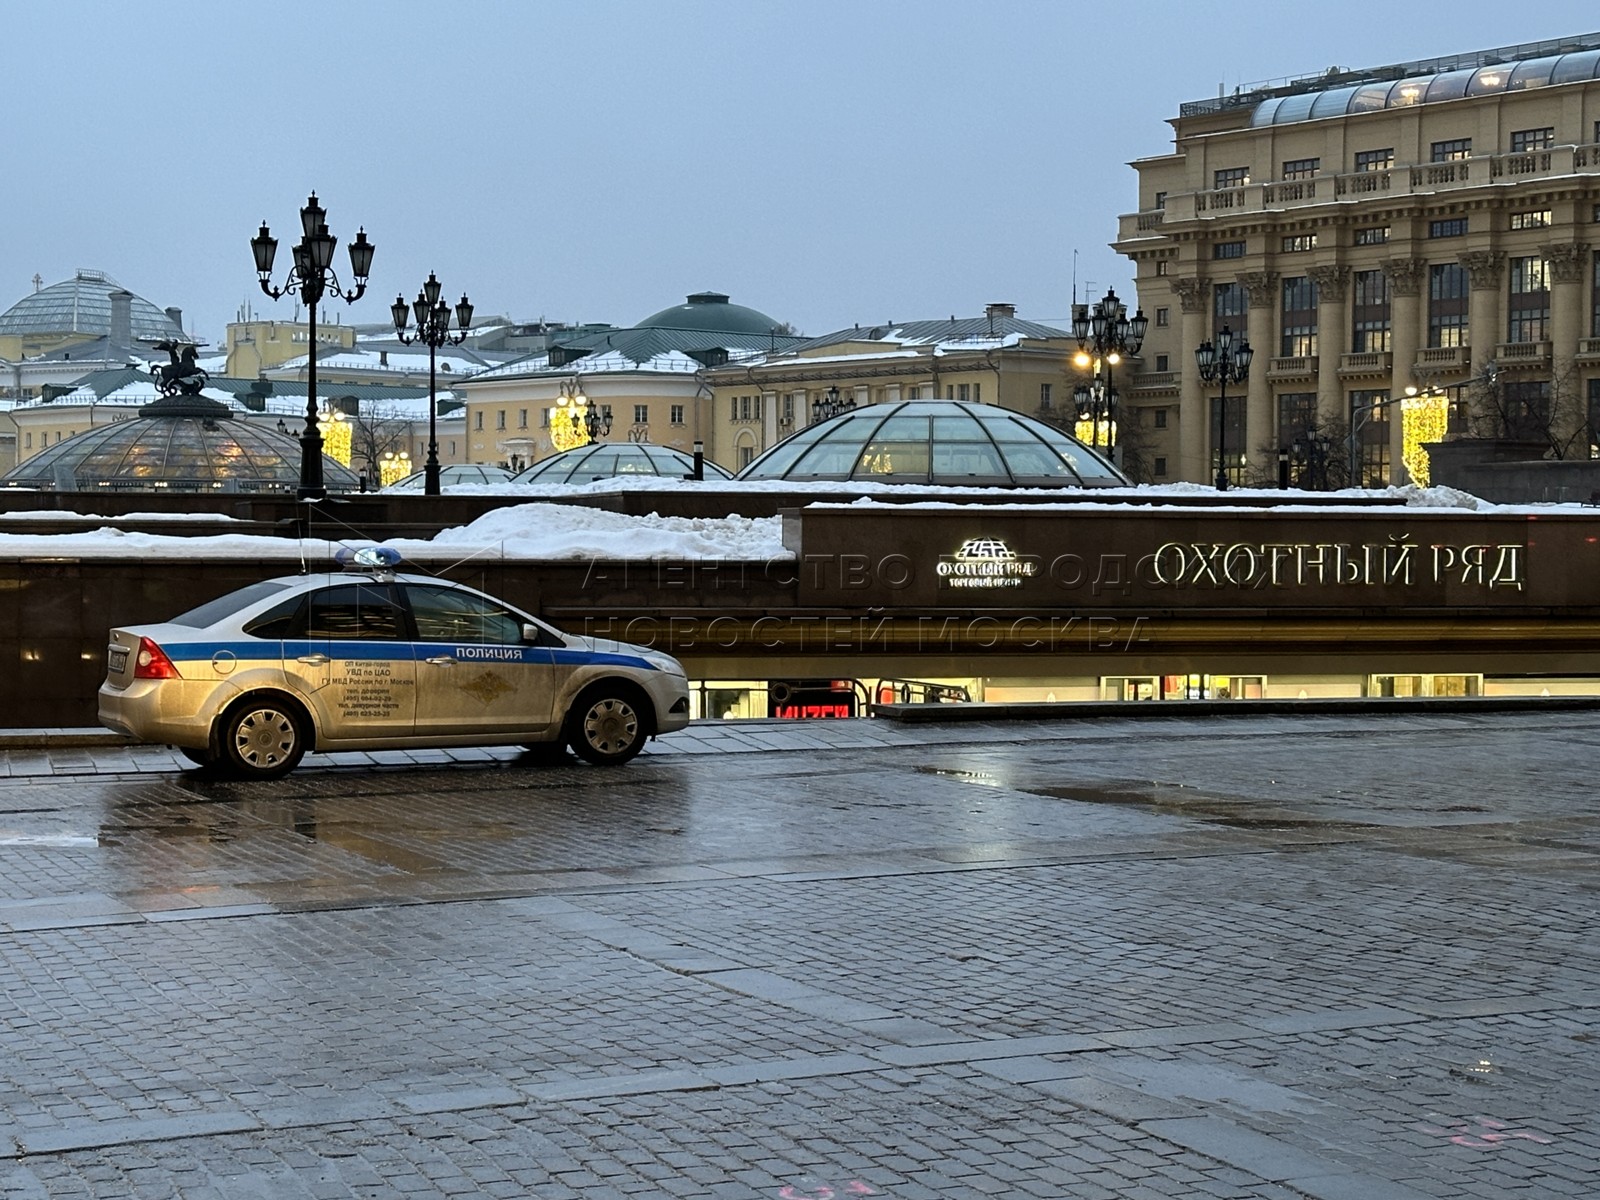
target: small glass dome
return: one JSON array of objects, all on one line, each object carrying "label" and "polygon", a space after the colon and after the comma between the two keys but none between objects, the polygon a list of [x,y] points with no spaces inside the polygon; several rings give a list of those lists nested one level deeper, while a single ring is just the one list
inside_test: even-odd
[{"label": "small glass dome", "polygon": [[[31,456],[0,477],[0,486],[69,490],[294,492],[298,488],[301,450],[298,436],[281,432],[264,420],[235,418],[226,405],[201,397],[184,396],[160,400],[143,407],[139,417],[83,431]],[[357,491],[358,477],[336,460],[323,455],[324,483],[330,492]]]},{"label": "small glass dome", "polygon": [[1131,482],[1107,460],[1064,431],[1046,423],[997,406],[932,400],[868,405],[805,428],[756,458],[735,477],[741,480],[782,479],[797,481],[861,481],[952,486],[1117,487]]},{"label": "small glass dome", "polygon": [[[440,466],[440,484],[442,489],[457,485],[475,485],[504,483],[514,478],[512,472],[496,466],[480,464],[452,464]],[[386,487],[384,491],[425,491],[426,470],[414,472]]]},{"label": "small glass dome", "polygon": [[[680,479],[692,476],[694,468],[693,456],[674,448],[648,443],[625,442],[616,444],[595,442],[550,456],[530,466],[514,478],[517,483],[583,483],[619,476],[647,475]],[[707,459],[702,462],[704,478],[732,478],[731,473]]]}]

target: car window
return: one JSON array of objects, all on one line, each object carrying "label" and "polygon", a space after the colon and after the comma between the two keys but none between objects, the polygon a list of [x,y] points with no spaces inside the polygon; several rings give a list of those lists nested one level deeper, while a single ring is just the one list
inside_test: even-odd
[{"label": "car window", "polygon": [[306,604],[304,595],[296,595],[254,617],[243,626],[243,632],[251,636],[267,639],[284,639],[304,636]]},{"label": "car window", "polygon": [[403,615],[388,585],[363,583],[336,586],[312,593],[307,610],[306,634],[307,638],[400,640],[403,636],[404,624]]},{"label": "car window", "polygon": [[206,628],[285,589],[291,584],[274,581],[262,581],[230,593],[194,608],[170,619],[171,623],[197,628]]},{"label": "car window", "polygon": [[518,644],[522,642],[523,617],[485,596],[456,589],[413,585],[406,588],[419,641],[489,644]]}]

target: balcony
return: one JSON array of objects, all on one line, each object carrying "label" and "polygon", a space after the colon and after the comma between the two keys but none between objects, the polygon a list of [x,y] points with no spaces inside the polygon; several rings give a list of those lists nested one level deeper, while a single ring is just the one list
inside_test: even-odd
[{"label": "balcony", "polygon": [[1422,195],[1504,184],[1600,174],[1600,143],[1554,147],[1534,152],[1494,154],[1440,163],[1398,165],[1383,171],[1356,172],[1283,182],[1251,183],[1244,187],[1168,193],[1164,210],[1123,216],[1118,225],[1122,239],[1162,236],[1163,225],[1288,210],[1380,196],[1387,201],[1406,195]]},{"label": "balcony", "polygon": [[1497,344],[1495,351],[1495,360],[1501,368],[1543,367],[1548,366],[1551,358],[1551,343],[1547,341],[1515,342]]},{"label": "balcony", "polygon": [[1341,376],[1361,376],[1386,377],[1392,374],[1392,354],[1388,352],[1354,352],[1341,355],[1338,371]]},{"label": "balcony", "polygon": [[1470,348],[1466,346],[1453,346],[1449,347],[1426,347],[1418,350],[1413,369],[1425,375],[1466,371],[1469,367],[1471,359]]},{"label": "balcony", "polygon": [[1178,386],[1178,373],[1170,371],[1163,372],[1140,372],[1133,375],[1133,388],[1137,391],[1175,390]]},{"label": "balcony", "polygon": [[1589,363],[1600,361],[1600,337],[1586,338],[1580,340],[1577,355],[1579,361]]},{"label": "balcony", "polygon": [[1267,370],[1267,379],[1275,380],[1312,379],[1317,375],[1319,358],[1314,356],[1298,356],[1276,357],[1269,360]]}]

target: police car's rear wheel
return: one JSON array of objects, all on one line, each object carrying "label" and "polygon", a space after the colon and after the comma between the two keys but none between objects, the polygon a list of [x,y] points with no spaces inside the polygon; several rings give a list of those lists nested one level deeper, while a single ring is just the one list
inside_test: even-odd
[{"label": "police car's rear wheel", "polygon": [[224,764],[234,773],[248,778],[269,779],[287,774],[300,762],[307,748],[306,720],[296,706],[271,695],[245,698],[228,710],[223,717],[220,736]]},{"label": "police car's rear wheel", "polygon": [[598,765],[622,765],[640,752],[648,735],[648,729],[642,716],[643,702],[633,690],[621,685],[602,685],[587,691],[580,697],[569,714],[567,739],[573,750],[585,760]]}]

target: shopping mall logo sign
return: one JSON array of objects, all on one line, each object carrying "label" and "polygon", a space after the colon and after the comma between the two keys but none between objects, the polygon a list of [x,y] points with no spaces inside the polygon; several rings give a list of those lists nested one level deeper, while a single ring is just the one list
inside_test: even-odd
[{"label": "shopping mall logo sign", "polygon": [[1038,562],[1030,558],[1019,557],[1003,540],[995,538],[973,538],[965,540],[954,554],[940,556],[937,571],[942,588],[987,589],[1018,587],[1038,573]]}]

